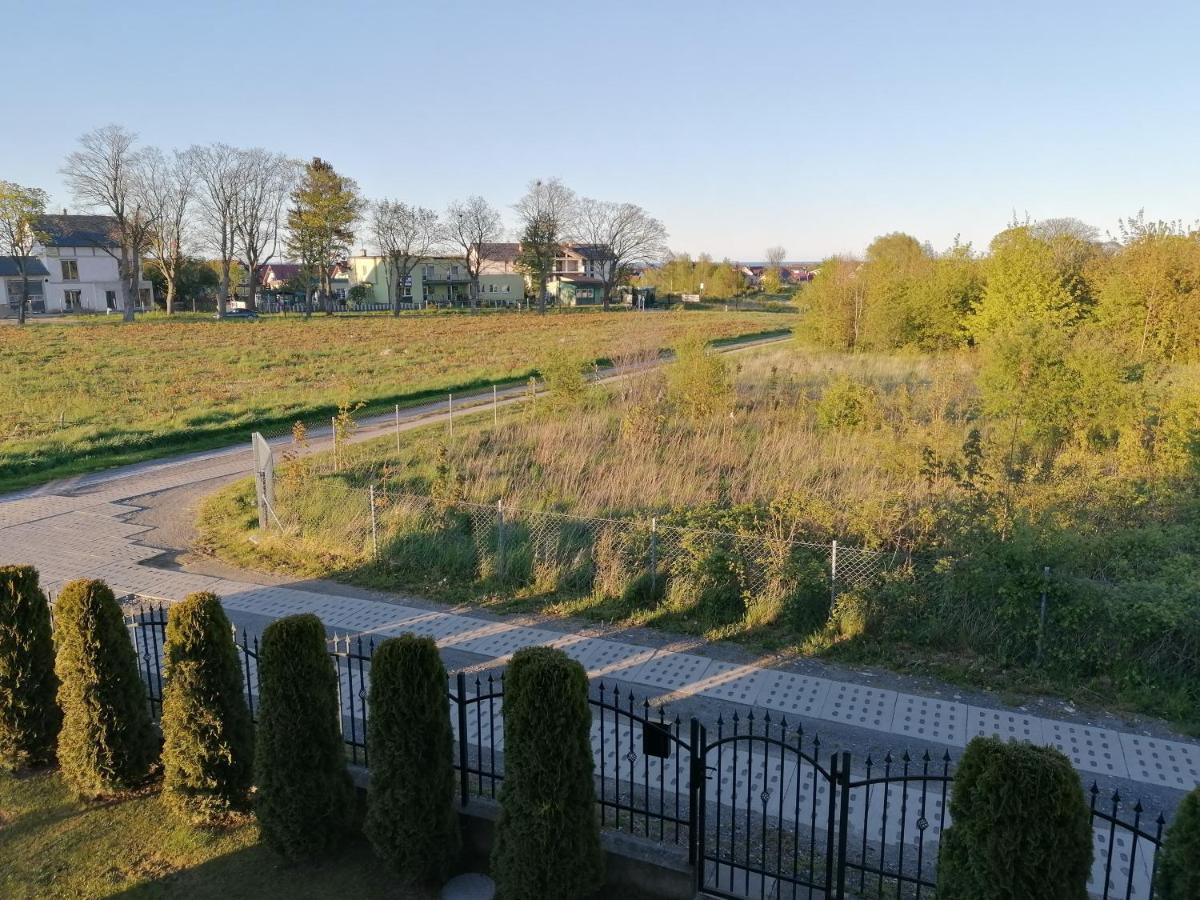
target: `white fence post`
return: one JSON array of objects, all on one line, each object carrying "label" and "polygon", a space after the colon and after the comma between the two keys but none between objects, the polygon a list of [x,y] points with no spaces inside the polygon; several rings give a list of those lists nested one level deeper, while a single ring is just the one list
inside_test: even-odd
[{"label": "white fence post", "polygon": [[836,602],[837,592],[837,573],[838,551],[838,542],[834,539],[831,543],[831,605]]},{"label": "white fence post", "polygon": [[369,492],[370,512],[373,559],[377,562],[379,557],[375,495],[375,487],[373,483],[369,487]]},{"label": "white fence post", "polygon": [[453,438],[453,394],[448,395],[449,428],[449,436]]},{"label": "white fence post", "polygon": [[400,406],[397,402],[395,406],[395,435],[396,451],[398,455],[401,449],[400,444]]}]

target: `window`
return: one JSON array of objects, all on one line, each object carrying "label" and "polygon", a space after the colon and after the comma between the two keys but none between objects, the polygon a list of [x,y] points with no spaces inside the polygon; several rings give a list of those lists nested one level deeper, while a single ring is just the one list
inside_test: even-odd
[{"label": "window", "polygon": [[116,310],[116,292],[112,290],[108,290],[105,292],[106,308],[109,310]]},{"label": "window", "polygon": [[67,311],[77,311],[81,310],[81,290],[64,290],[64,309]]},{"label": "window", "polygon": [[459,266],[455,265],[450,267],[450,277],[457,277],[459,274]]},{"label": "window", "polygon": [[431,279],[434,277],[434,273],[435,267],[432,265],[422,265],[422,275],[424,279]]},{"label": "window", "polygon": [[77,261],[73,259],[61,259],[60,262],[63,281],[79,281],[78,265]]}]

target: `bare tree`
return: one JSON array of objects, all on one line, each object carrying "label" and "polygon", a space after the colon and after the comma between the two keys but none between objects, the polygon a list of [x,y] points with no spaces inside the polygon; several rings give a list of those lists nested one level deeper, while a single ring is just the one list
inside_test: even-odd
[{"label": "bare tree", "polygon": [[217,254],[220,264],[220,284],[218,296],[218,316],[224,315],[231,292],[230,273],[235,254],[235,226],[239,189],[241,181],[241,153],[235,148],[222,143],[192,147],[187,154],[196,174],[203,227],[202,234],[205,242],[211,251]]},{"label": "bare tree", "polygon": [[144,153],[139,175],[137,189],[151,215],[153,225],[149,234],[148,252],[150,261],[161,273],[166,286],[166,312],[173,313],[181,270],[186,260],[186,251],[196,193],[196,178],[188,156],[177,151],[169,158],[156,148],[149,148]]},{"label": "bare tree", "polygon": [[118,260],[123,306],[123,320],[133,321],[141,276],[141,258],[147,247],[154,222],[153,217],[138,189],[145,155],[134,147],[138,136],[118,125],[109,125],[84,134],[80,139],[80,148],[69,154],[61,171],[77,203],[84,207],[103,211],[114,219],[113,238],[119,246],[116,254],[103,243],[100,248]]},{"label": "bare tree", "polygon": [[578,204],[574,230],[576,238],[581,242],[601,250],[606,257],[595,270],[603,285],[603,308],[608,309],[613,288],[629,275],[634,266],[658,261],[665,254],[667,232],[662,223],[648,214],[643,208],[631,203],[618,203],[584,198]]},{"label": "bare tree", "polygon": [[[385,258],[385,273],[394,272],[396,277],[394,283],[389,279],[389,300],[394,315],[399,316],[401,299],[405,287],[411,283],[411,275],[420,261],[433,253],[441,238],[441,224],[437,213],[431,209],[385,199],[372,205],[370,226],[380,250]],[[395,284],[394,294],[390,287]]]},{"label": "bare tree", "polygon": [[239,152],[240,160],[233,207],[234,248],[240,255],[240,262],[244,265],[248,281],[247,308],[256,309],[258,270],[277,252],[284,206],[295,185],[301,164],[291,160],[285,155],[256,148]]},{"label": "bare tree", "polygon": [[500,240],[502,233],[502,225],[500,213],[488,204],[483,197],[477,195],[452,203],[447,210],[445,227],[447,242],[462,250],[470,283],[470,297],[473,308],[479,304],[479,275],[483,262],[482,245]]},{"label": "bare tree", "polygon": [[546,313],[547,285],[555,259],[562,243],[572,232],[576,224],[577,203],[576,195],[557,178],[532,181],[525,195],[514,207],[522,226],[521,249],[517,263],[535,282],[540,313]]},{"label": "bare tree", "polygon": [[781,268],[786,258],[786,249],[781,246],[768,247],[765,253],[767,267],[777,270]]},{"label": "bare tree", "polygon": [[26,188],[11,182],[0,180],[0,253],[14,257],[21,279],[22,291],[18,307],[18,324],[24,324],[29,303],[29,265],[35,244],[45,242],[46,237],[39,229],[39,221],[44,213],[47,197],[45,191],[37,188]]}]

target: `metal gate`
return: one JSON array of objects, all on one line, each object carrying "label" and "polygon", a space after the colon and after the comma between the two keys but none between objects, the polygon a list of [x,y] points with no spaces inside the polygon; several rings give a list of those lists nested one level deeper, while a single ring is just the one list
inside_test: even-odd
[{"label": "metal gate", "polygon": [[833,753],[827,766],[820,762],[820,739],[806,736],[802,727],[791,728],[785,718],[774,723],[768,713],[757,719],[752,712],[741,717],[735,712],[729,721],[718,719],[715,735],[710,743],[705,727],[699,727],[699,752],[693,758],[696,889],[707,895],[726,898],[821,898],[840,895],[836,890],[838,842],[836,787],[841,779],[842,757]]}]

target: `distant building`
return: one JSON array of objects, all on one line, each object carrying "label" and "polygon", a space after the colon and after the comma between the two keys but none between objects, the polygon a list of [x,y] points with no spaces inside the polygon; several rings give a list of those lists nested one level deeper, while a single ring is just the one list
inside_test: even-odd
[{"label": "distant building", "polygon": [[[120,246],[117,236],[117,221],[113,216],[69,214],[43,216],[37,227],[46,237],[46,242],[35,245],[30,261],[29,310],[32,314],[90,313],[123,312],[123,306],[119,266]],[[0,315],[17,316],[23,286],[17,259],[10,257],[0,258]],[[152,284],[143,278],[139,282],[138,298],[134,301],[140,308],[150,308],[152,295]]]}]

